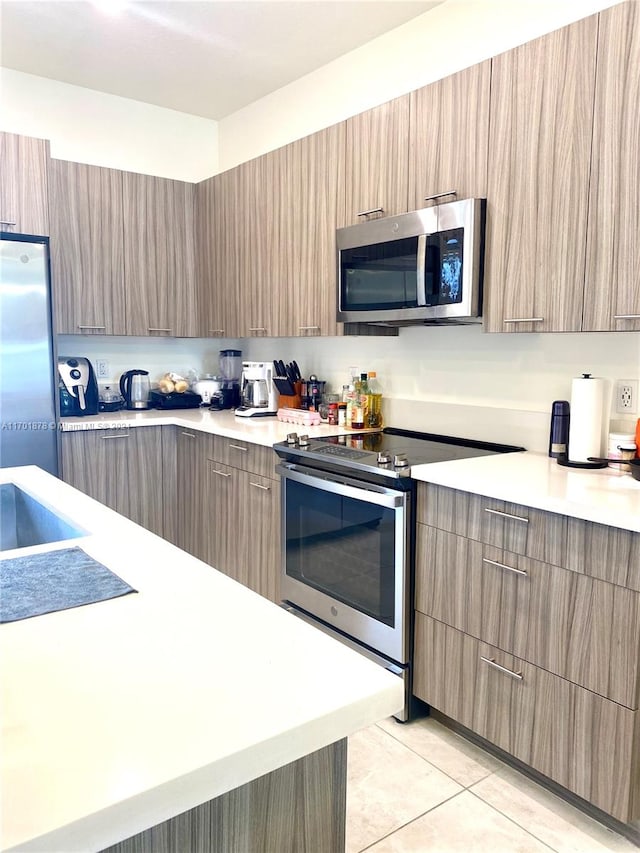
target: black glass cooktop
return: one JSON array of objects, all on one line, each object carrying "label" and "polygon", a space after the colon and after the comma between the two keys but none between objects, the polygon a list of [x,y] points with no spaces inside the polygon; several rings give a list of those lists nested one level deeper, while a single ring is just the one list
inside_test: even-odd
[{"label": "black glass cooktop", "polygon": [[387,428],[377,433],[348,433],[319,438],[310,438],[301,445],[299,441],[291,443],[283,442],[274,445],[275,452],[283,458],[327,470],[349,469],[361,475],[376,474],[376,480],[380,477],[396,479],[410,477],[411,466],[435,462],[455,460],[525,450],[521,447],[433,434]]}]

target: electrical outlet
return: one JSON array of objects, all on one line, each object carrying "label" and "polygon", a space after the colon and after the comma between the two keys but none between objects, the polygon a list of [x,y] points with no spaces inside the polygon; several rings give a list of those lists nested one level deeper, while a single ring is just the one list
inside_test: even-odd
[{"label": "electrical outlet", "polygon": [[109,378],[109,365],[107,360],[102,360],[98,359],[96,362],[96,370],[98,379],[104,379]]},{"label": "electrical outlet", "polygon": [[637,414],[638,380],[618,380],[616,388],[616,413]]}]

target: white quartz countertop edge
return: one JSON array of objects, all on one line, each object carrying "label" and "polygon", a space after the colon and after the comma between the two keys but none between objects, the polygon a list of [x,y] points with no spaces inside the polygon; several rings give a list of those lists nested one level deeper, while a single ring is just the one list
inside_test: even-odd
[{"label": "white quartz countertop edge", "polygon": [[139,592],[107,601],[1,625],[2,754],[2,817],[0,850],[84,852],[104,848],[327,745],[400,710],[403,704],[403,684],[397,677],[189,555],[33,466],[0,470],[0,482],[12,482],[89,532],[84,538],[3,553],[3,558],[78,545],[129,583]]},{"label": "white quartz countertop edge", "polygon": [[521,505],[633,531],[640,532],[640,482],[633,479],[630,474],[610,468],[592,470],[561,467],[556,461],[541,453],[521,452],[422,465],[411,468],[414,479]]}]

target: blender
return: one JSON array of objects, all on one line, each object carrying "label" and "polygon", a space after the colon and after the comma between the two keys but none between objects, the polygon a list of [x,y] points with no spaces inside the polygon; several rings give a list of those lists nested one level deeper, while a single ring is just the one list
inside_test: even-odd
[{"label": "blender", "polygon": [[227,349],[219,351],[219,388],[211,394],[210,403],[210,409],[219,410],[235,408],[240,405],[240,381],[242,370],[242,351],[233,349]]},{"label": "blender", "polygon": [[278,393],[273,382],[273,367],[271,362],[242,362],[241,392],[241,404],[235,411],[236,416],[248,417],[276,415],[278,407]]}]

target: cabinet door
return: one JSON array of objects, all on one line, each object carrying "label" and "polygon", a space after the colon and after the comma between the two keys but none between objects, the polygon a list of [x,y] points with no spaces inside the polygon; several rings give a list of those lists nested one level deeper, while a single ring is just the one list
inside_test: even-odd
[{"label": "cabinet door", "polygon": [[440,193],[457,192],[457,198],[487,197],[487,164],[491,63],[487,60],[411,93],[410,143],[409,152],[409,207],[417,210],[428,205],[426,198]]},{"label": "cabinet door", "polygon": [[92,430],[62,433],[62,468],[63,480],[147,529],[162,535],[163,525],[162,456],[161,426],[129,429]]},{"label": "cabinet door", "polygon": [[579,331],[582,321],[589,170],[591,150],[597,27],[597,16],[592,16],[494,58],[492,67],[486,259],[485,264],[485,328],[489,331]]},{"label": "cabinet door", "polygon": [[176,427],[177,461],[177,499],[176,538],[178,546],[199,559],[207,560],[208,530],[212,524],[206,501],[207,491],[208,442],[210,436],[194,430]]},{"label": "cabinet door", "polygon": [[49,159],[49,141],[8,133],[0,132],[0,173],[2,177],[0,184],[0,230],[4,231],[42,236],[49,236],[49,217],[47,187],[47,178]]},{"label": "cabinet door", "polygon": [[58,334],[100,334],[125,335],[124,276],[122,201],[122,171],[54,159],[50,163],[49,181],[51,210],[51,258],[53,291],[56,305],[55,320]]},{"label": "cabinet door", "polygon": [[206,337],[237,337],[245,333],[240,327],[240,296],[239,291],[240,269],[240,232],[238,221],[240,207],[239,192],[240,168],[227,171],[196,185],[197,267],[200,334]]},{"label": "cabinet door", "polygon": [[276,323],[279,335],[292,336],[336,335],[343,327],[336,322],[336,251],[335,234],[339,211],[344,210],[344,151],[345,125],[341,123],[290,144],[277,153],[284,158],[282,174],[281,215],[282,228],[278,245],[281,264],[280,285],[276,293],[279,313]]},{"label": "cabinet door", "polygon": [[248,577],[244,563],[240,558],[243,546],[240,540],[240,482],[241,472],[237,469],[209,459],[207,466],[207,507],[208,525],[206,561],[215,568],[243,584],[248,585]]},{"label": "cabinet door", "polygon": [[276,603],[280,602],[281,539],[280,532],[280,485],[279,481],[243,471],[238,479],[239,489],[238,499],[240,512],[239,517],[240,529],[237,541],[239,545],[238,564],[240,568],[240,579],[250,588]]},{"label": "cabinet door", "polygon": [[640,6],[636,3],[624,3],[601,12],[598,39],[598,54],[595,91],[594,134],[592,152],[583,329],[587,331],[612,330],[640,330],[640,74]]},{"label": "cabinet door", "polygon": [[408,153],[410,96],[408,94],[348,119],[345,123],[346,145],[345,181],[346,195],[344,209],[338,211],[337,227],[355,224],[373,218],[389,216],[407,211],[408,197]]},{"label": "cabinet door", "polygon": [[195,188],[193,184],[150,176],[123,172],[124,249],[127,321],[127,335],[188,336],[196,334],[195,254],[194,237]]}]

